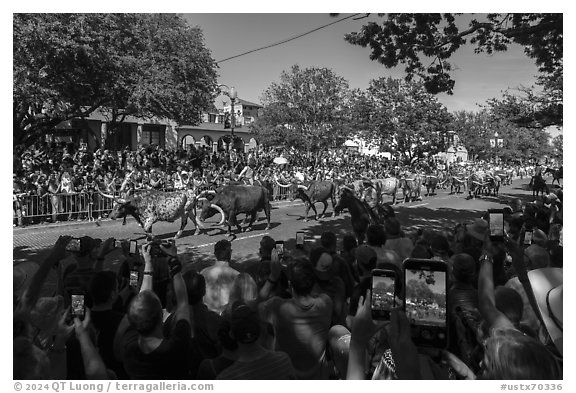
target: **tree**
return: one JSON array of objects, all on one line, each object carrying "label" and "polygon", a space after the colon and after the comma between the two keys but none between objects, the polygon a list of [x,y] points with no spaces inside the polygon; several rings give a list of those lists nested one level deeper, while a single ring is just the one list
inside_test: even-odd
[{"label": "tree", "polygon": [[381,150],[399,154],[408,162],[412,162],[428,155],[432,155],[445,150],[445,134],[452,119],[446,108],[439,102],[435,96],[427,93],[421,83],[407,82],[390,78],[382,78],[370,81],[367,91],[363,94],[357,92],[352,116],[358,128],[363,128],[363,137],[370,142],[379,146]]},{"label": "tree", "polygon": [[[454,67],[447,61],[459,48],[469,42],[476,46],[475,53],[484,52],[490,53],[505,51],[513,43],[523,46],[527,56],[533,59],[542,74],[553,75],[563,68],[563,14],[497,14],[475,15],[466,28],[460,28],[457,19],[465,19],[466,16],[459,14],[393,14],[378,14],[384,19],[382,24],[371,22],[363,26],[360,32],[353,32],[345,35],[345,40],[352,44],[371,48],[370,59],[378,61],[388,68],[393,68],[401,64],[405,65],[406,80],[410,81],[415,77],[421,78],[428,92],[435,94],[441,92],[452,94],[455,83],[451,76]],[[424,58],[431,61],[426,65]]]},{"label": "tree", "polygon": [[507,90],[501,99],[490,99],[487,103],[495,117],[499,119],[505,119],[519,126],[529,128],[537,128],[539,129],[554,125],[562,126],[563,122],[563,85],[562,68],[558,72],[552,75],[541,76],[538,80],[537,87],[520,87],[516,89],[516,93]]},{"label": "tree", "polygon": [[193,124],[201,122],[200,114],[211,105],[217,89],[215,63],[204,43],[201,29],[189,26],[181,16],[160,14],[15,14],[13,26],[14,61],[13,66],[13,144],[30,145],[62,121],[74,118],[85,118],[97,109],[102,110],[110,122],[110,131],[128,115],[140,118],[160,117]]},{"label": "tree", "polygon": [[[490,160],[495,158],[496,156],[504,162],[526,160],[532,158],[538,158],[551,153],[548,141],[548,134],[539,128],[526,128],[495,115],[488,105],[477,112],[461,111],[454,113],[454,120],[451,127],[459,137],[461,142],[467,149],[470,159]],[[504,142],[502,146],[490,146],[490,139],[500,139]],[[498,134],[497,138],[494,133]]]},{"label": "tree", "polygon": [[329,148],[342,146],[350,132],[350,94],[347,81],[336,75],[331,69],[313,67],[301,69],[298,65],[294,65],[289,72],[282,72],[279,83],[274,83],[265,91],[261,100],[264,106],[261,115],[252,126],[251,131],[259,136],[261,143],[271,145],[288,145],[309,152],[320,152]]},{"label": "tree", "polygon": [[411,279],[406,284],[406,298],[411,300],[415,302],[421,302],[426,304],[430,304],[434,303],[435,299],[434,292],[430,288],[425,282],[421,280]]},{"label": "tree", "polygon": [[558,158],[562,159],[563,155],[563,135],[561,134],[559,135],[558,135],[552,139],[552,144],[554,155],[557,159]]}]

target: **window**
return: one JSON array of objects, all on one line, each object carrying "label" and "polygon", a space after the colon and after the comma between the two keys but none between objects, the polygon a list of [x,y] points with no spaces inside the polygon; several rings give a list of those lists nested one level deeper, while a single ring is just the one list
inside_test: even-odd
[{"label": "window", "polygon": [[158,146],[163,147],[164,144],[162,138],[162,127],[144,125],[140,141],[141,144],[146,145],[154,144]]},{"label": "window", "polygon": [[209,122],[212,123],[216,123],[216,115],[214,114],[209,114]]},{"label": "window", "polygon": [[224,123],[224,115],[219,115],[218,118],[218,123]]}]

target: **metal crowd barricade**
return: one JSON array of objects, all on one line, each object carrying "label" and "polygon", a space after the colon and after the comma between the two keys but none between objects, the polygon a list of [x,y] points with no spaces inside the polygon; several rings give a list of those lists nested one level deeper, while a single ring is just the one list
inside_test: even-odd
[{"label": "metal crowd barricade", "polygon": [[[112,210],[114,202],[112,199],[104,197],[96,192],[81,192],[77,193],[70,193],[48,194],[41,196],[37,195],[23,196],[19,198],[23,219],[26,225],[48,220],[54,221],[64,221],[73,219],[77,219],[81,220],[91,218],[98,218],[110,213]],[[17,219],[17,212],[13,211],[13,220]]]},{"label": "metal crowd barricade", "polygon": [[[97,191],[91,192],[48,194],[41,196],[37,195],[23,196],[19,198],[21,208],[23,223],[26,225],[33,224],[48,220],[54,221],[65,221],[75,219],[82,220],[105,217],[112,211],[114,204],[114,200],[100,195]],[[274,183],[272,197],[272,201],[291,200],[294,194],[290,191],[290,186],[284,187]],[[204,185],[198,188],[199,192],[206,190],[214,190],[214,185]],[[13,221],[18,220],[18,213],[13,210]],[[177,191],[173,188],[163,188],[162,191]],[[119,192],[115,192],[113,196],[121,196]]]},{"label": "metal crowd barricade", "polygon": [[291,200],[293,197],[293,192],[289,189],[292,187],[288,186],[284,187],[278,184],[279,183],[274,183],[273,188],[273,198],[271,198],[275,201],[287,200]]}]

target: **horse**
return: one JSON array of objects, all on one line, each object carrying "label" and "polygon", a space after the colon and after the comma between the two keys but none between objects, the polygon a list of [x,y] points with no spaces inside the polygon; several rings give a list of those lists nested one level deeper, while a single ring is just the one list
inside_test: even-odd
[{"label": "horse", "polygon": [[537,199],[539,194],[543,197],[548,194],[549,194],[549,188],[544,179],[541,175],[536,175],[534,176],[533,176],[529,184],[533,192],[533,196],[536,200]]},{"label": "horse", "polygon": [[350,211],[352,227],[358,242],[358,244],[362,244],[365,238],[367,229],[370,224],[378,223],[381,221],[375,212],[365,203],[355,196],[353,191],[350,188],[344,187],[341,190],[338,203],[335,208],[336,214],[339,214],[343,209],[347,209]]},{"label": "horse", "polygon": [[560,182],[560,178],[561,180],[563,177],[563,166],[560,166],[560,168],[556,169],[549,167],[544,171],[544,174],[552,174],[553,178],[551,185],[552,184],[553,185],[555,181],[557,181],[559,186]]}]

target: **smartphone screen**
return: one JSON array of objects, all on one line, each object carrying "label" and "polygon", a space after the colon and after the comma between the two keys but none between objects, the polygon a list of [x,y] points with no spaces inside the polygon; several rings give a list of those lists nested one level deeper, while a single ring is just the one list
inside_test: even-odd
[{"label": "smartphone screen", "polygon": [[75,252],[79,252],[81,247],[81,240],[78,238],[72,238],[68,243],[66,247],[67,252],[68,251]]},{"label": "smartphone screen", "polygon": [[276,249],[279,256],[283,255],[284,251],[284,242],[282,241],[277,241],[276,244]]},{"label": "smartphone screen", "polygon": [[411,324],[412,338],[416,345],[438,348],[445,348],[447,344],[447,317],[446,313],[447,291],[447,276],[446,267],[444,262],[421,260],[421,262],[412,262],[408,259],[405,263],[405,283],[406,287],[405,308],[406,314]]},{"label": "smartphone screen", "polygon": [[490,237],[493,239],[500,239],[504,237],[504,219],[503,212],[500,211],[494,212],[489,211],[489,219]]},{"label": "smartphone screen", "polygon": [[527,245],[531,245],[532,243],[533,231],[526,231],[524,237],[524,244]]},{"label": "smartphone screen", "polygon": [[72,294],[71,297],[71,304],[72,314],[73,316],[77,316],[83,318],[85,314],[85,308],[84,295],[80,294]]},{"label": "smartphone screen", "polygon": [[392,308],[396,307],[395,285],[396,273],[393,271],[376,269],[372,271],[372,295],[371,304],[372,318],[379,320],[389,320]]},{"label": "smartphone screen", "polygon": [[304,244],[304,232],[297,232],[296,235],[296,246],[298,247],[302,247]]},{"label": "smartphone screen", "polygon": [[134,271],[130,271],[130,281],[129,285],[134,288],[138,286],[139,276],[139,275],[138,271],[132,270]]},{"label": "smartphone screen", "polygon": [[129,246],[129,253],[131,254],[135,254],[136,252],[137,245],[137,241],[133,240],[131,240]]}]

